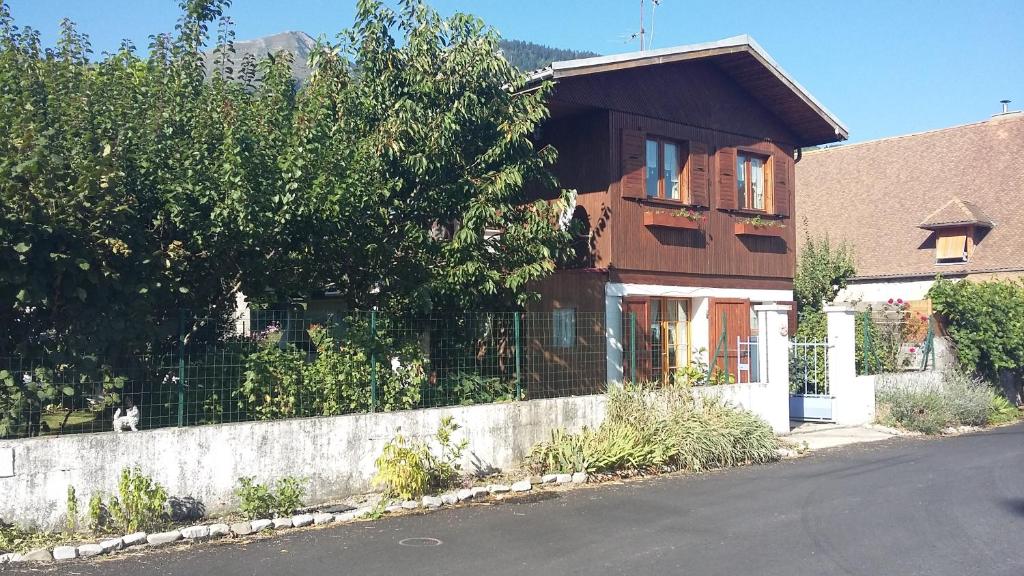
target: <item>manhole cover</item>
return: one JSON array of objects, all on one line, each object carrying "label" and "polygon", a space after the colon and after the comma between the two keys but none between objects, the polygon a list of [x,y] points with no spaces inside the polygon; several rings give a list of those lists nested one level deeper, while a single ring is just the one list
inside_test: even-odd
[{"label": "manhole cover", "polygon": [[408,538],[399,541],[399,545],[411,547],[428,547],[439,546],[443,543],[441,540],[434,538],[419,537],[417,538]]}]

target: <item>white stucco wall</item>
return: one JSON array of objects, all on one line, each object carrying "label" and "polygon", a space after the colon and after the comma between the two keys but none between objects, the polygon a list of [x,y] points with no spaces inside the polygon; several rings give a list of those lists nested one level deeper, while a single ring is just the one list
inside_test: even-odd
[{"label": "white stucco wall", "polygon": [[912,280],[877,282],[858,282],[849,284],[846,288],[840,291],[836,301],[849,303],[864,302],[887,302],[890,298],[895,299],[901,298],[905,301],[923,300],[927,298],[927,293],[935,280]]},{"label": "white stucco wall", "polygon": [[123,434],[105,433],[0,441],[0,456],[12,454],[13,475],[0,478],[0,520],[45,529],[60,527],[65,514],[67,486],[74,485],[80,502],[87,502],[94,492],[108,496],[115,491],[120,470],[134,465],[166,487],[172,497],[190,497],[202,502],[208,515],[228,510],[237,506],[233,493],[239,477],[251,475],[264,484],[289,474],[309,478],[307,504],[316,504],[371,490],[374,462],[386,442],[399,432],[408,437],[425,437],[435,432],[442,417],[451,416],[464,428],[458,434],[471,442],[463,462],[466,470],[500,469],[518,465],[535,443],[550,438],[551,431],[560,427],[573,431],[601,424],[605,411],[605,395],[598,395],[519,402],[398,412],[162,429]]}]

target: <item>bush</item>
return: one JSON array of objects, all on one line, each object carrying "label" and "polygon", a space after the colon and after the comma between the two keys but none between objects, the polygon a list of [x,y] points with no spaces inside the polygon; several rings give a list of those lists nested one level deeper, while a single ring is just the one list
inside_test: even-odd
[{"label": "bush", "polygon": [[948,427],[963,426],[980,426],[1007,421],[1016,417],[1016,410],[992,387],[983,381],[958,371],[945,372],[940,384],[892,384],[879,386],[876,397],[878,419],[881,423],[927,434],[939,434]]},{"label": "bush", "polygon": [[607,419],[596,429],[585,429],[577,434],[568,434],[561,430],[554,431],[551,440],[536,445],[528,458],[528,463],[540,472],[607,472],[665,468],[698,471],[747,463],[762,463],[778,459],[778,440],[768,424],[750,412],[737,409],[714,398],[694,400],[689,386],[676,384],[666,386],[659,384],[628,385],[609,391]]},{"label": "bush", "polygon": [[122,533],[130,533],[140,531],[152,531],[160,528],[168,522],[166,511],[168,499],[166,489],[143,474],[138,467],[122,469],[118,485],[118,495],[112,498],[109,504],[104,504],[101,494],[94,494],[90,499],[89,506],[90,526],[94,532],[102,532],[113,529]]},{"label": "bush", "polygon": [[[290,343],[281,343],[279,332],[270,332],[260,339],[255,350],[246,356],[241,385],[234,393],[240,408],[261,421],[306,416],[327,416],[371,411],[373,374],[370,360],[372,351],[377,351],[377,408],[387,411],[413,408],[420,402],[420,390],[425,380],[422,353],[414,342],[398,342],[388,336],[385,330],[379,329],[377,338],[371,338],[368,324],[363,318],[346,319],[343,339],[337,335],[338,327],[312,325],[308,332],[315,351],[309,354]],[[397,359],[397,366],[391,367],[389,360]]]},{"label": "bush", "polygon": [[304,479],[288,476],[280,479],[276,482],[274,490],[264,484],[256,483],[254,477],[243,477],[238,480],[239,487],[235,491],[236,495],[240,501],[240,509],[244,516],[250,520],[272,517],[282,517],[291,515],[302,506],[302,500],[305,494]]},{"label": "bush", "polygon": [[375,463],[377,472],[373,480],[374,484],[382,487],[388,495],[407,500],[420,497],[432,489],[442,490],[452,487],[462,474],[459,462],[469,441],[454,442],[453,435],[460,427],[451,417],[442,418],[434,438],[439,450],[435,455],[428,443],[421,441],[411,441],[399,435],[387,443]]},{"label": "bush", "polygon": [[1000,370],[1009,370],[1021,374],[1024,370],[1024,283],[1017,281],[999,281],[985,282],[953,281],[938,279],[929,291],[935,311],[941,315],[948,332],[955,345],[960,365],[971,372],[977,373],[992,381],[998,381]]}]

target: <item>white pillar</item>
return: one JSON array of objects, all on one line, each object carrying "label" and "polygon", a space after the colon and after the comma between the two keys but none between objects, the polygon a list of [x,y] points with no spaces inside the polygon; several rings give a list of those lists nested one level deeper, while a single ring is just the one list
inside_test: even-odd
[{"label": "white pillar", "polygon": [[606,328],[606,362],[607,382],[608,386],[620,386],[624,380],[623,367],[623,331],[628,330],[629,326],[623,326],[621,299],[619,295],[611,293],[608,289],[610,285],[606,283],[605,310]]},{"label": "white pillar", "polygon": [[690,340],[691,357],[694,362],[709,362],[709,358],[713,351],[708,350],[710,333],[709,316],[709,305],[710,299],[706,297],[696,297],[691,299],[690,324]]},{"label": "white pillar", "polygon": [[760,363],[760,380],[767,389],[765,396],[763,409],[758,406],[757,413],[767,420],[777,433],[788,433],[790,429],[789,408],[789,343],[788,322],[789,305],[767,304],[754,306],[758,321],[758,351]]},{"label": "white pillar", "polygon": [[837,424],[850,425],[861,425],[872,422],[875,416],[875,403],[873,379],[856,378],[856,334],[855,311],[851,306],[844,304],[836,304],[823,307],[827,317],[828,351],[828,375],[830,392],[833,397],[833,419]]}]

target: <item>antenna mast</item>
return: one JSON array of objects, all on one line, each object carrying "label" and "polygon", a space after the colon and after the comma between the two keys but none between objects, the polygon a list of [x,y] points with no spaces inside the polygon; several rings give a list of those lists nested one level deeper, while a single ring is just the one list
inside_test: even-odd
[{"label": "antenna mast", "polygon": [[644,51],[644,0],[640,0],[640,27],[639,32],[640,52]]}]

